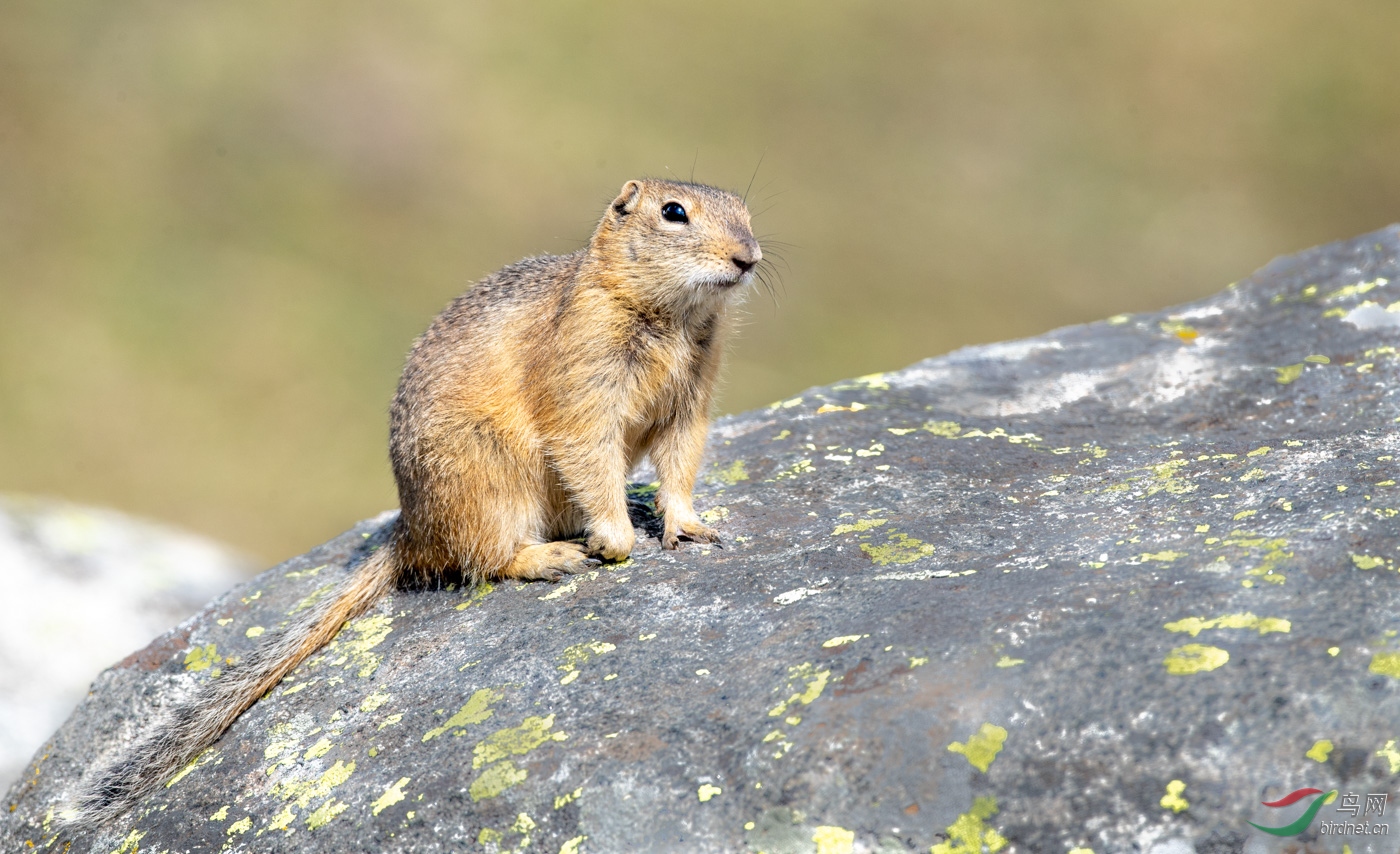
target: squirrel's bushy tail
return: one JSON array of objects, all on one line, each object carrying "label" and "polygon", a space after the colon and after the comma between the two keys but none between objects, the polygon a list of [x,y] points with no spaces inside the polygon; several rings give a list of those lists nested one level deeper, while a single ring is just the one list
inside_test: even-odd
[{"label": "squirrel's bushy tail", "polygon": [[169,779],[219,737],[234,720],[305,659],[331,641],[346,621],[357,617],[393,589],[399,572],[393,539],[374,553],[320,602],[265,639],[247,657],[226,669],[221,676],[202,684],[193,696],[179,703],[123,752],[117,760],[85,779],[73,806],[71,825],[94,827],[125,812],[140,798]]}]

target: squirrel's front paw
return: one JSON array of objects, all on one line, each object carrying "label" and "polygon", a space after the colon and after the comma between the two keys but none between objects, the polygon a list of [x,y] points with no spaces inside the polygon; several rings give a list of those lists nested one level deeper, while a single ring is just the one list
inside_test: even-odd
[{"label": "squirrel's front paw", "polygon": [[588,539],[586,548],[589,554],[599,556],[608,561],[619,561],[627,558],[635,544],[635,534],[630,525],[625,528],[619,526],[616,530],[600,531],[591,534]]},{"label": "squirrel's front paw", "polygon": [[721,543],[720,534],[714,529],[701,523],[698,518],[694,517],[685,521],[676,520],[674,516],[668,516],[665,525],[661,541],[662,548],[670,550],[678,549],[681,538],[700,543]]}]

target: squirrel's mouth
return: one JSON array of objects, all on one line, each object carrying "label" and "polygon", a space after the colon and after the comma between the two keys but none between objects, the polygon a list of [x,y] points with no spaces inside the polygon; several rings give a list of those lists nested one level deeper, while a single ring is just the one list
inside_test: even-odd
[{"label": "squirrel's mouth", "polygon": [[715,273],[696,277],[691,280],[692,287],[710,287],[722,291],[727,291],[749,282],[753,277],[753,271],[735,275],[726,275]]},{"label": "squirrel's mouth", "polygon": [[722,286],[727,289],[748,284],[753,281],[756,276],[756,267],[750,267],[750,268],[729,277],[719,277],[724,281]]}]

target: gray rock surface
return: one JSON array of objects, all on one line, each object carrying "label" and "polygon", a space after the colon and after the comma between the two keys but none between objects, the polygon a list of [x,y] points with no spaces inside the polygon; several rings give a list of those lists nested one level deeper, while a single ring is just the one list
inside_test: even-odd
[{"label": "gray rock surface", "polygon": [[[284,851],[779,852],[1198,852],[1298,850],[1299,841],[1253,832],[1247,821],[1279,827],[1301,814],[1311,798],[1277,810],[1260,804],[1303,786],[1394,796],[1400,765],[1399,417],[1400,230],[1393,228],[1277,261],[1213,298],[1160,314],[1116,318],[1019,342],[964,350],[905,370],[823,387],[718,423],[697,504],[726,534],[726,547],[659,552],[653,519],[632,560],[556,585],[403,591],[384,601],[249,711],[196,765],[117,824],[89,836],[63,837],[53,816],[83,770],[133,734],[154,711],[247,650],[373,545],[385,515],[220,597],[201,614],[99,677],[89,698],[45,746],[9,799],[0,847],[102,852]],[[1393,837],[1318,835],[1321,822],[1349,819],[1342,796],[1314,820],[1309,850],[1393,851]]]},{"label": "gray rock surface", "polygon": [[0,578],[3,582],[3,617],[0,621],[0,786],[14,783],[45,739],[69,716],[87,692],[92,676],[164,630],[198,612],[212,597],[253,574],[252,561],[206,538],[111,511],[34,497],[0,496]]}]

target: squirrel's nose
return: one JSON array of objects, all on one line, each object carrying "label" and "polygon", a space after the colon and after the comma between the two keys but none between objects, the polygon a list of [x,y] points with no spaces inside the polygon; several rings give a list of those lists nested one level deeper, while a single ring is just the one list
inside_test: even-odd
[{"label": "squirrel's nose", "polygon": [[756,241],[748,240],[743,242],[740,248],[734,252],[731,258],[732,263],[738,268],[741,274],[749,273],[762,259],[762,253]]}]

